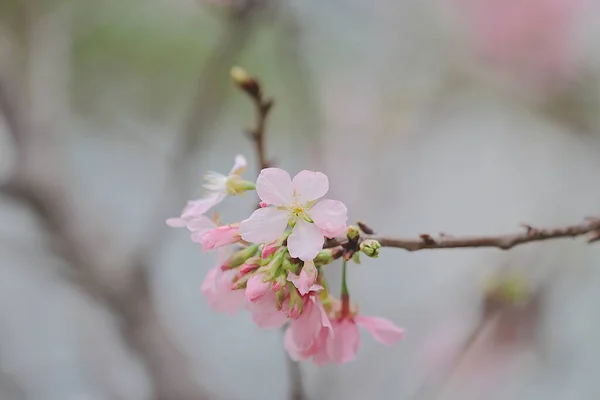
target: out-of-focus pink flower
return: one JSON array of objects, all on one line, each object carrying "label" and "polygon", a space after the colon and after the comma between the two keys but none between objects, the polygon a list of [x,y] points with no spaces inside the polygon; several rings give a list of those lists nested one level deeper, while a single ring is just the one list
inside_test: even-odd
[{"label": "out-of-focus pink flower", "polygon": [[276,294],[269,289],[257,302],[246,302],[246,308],[251,312],[253,320],[259,328],[266,329],[274,329],[279,328],[285,324],[288,319],[288,315],[283,307],[281,310],[277,308]]},{"label": "out-of-focus pink flower", "polygon": [[564,77],[570,72],[574,59],[569,42],[571,32],[575,25],[575,18],[582,1],[577,0],[450,0],[464,16],[467,28],[478,52],[487,59],[495,63],[513,70],[521,77],[530,80],[540,79],[551,80]]},{"label": "out-of-focus pink flower", "polygon": [[207,183],[203,185],[208,192],[200,199],[189,201],[183,210],[180,218],[170,218],[166,220],[168,226],[175,227],[188,227],[188,222],[194,219],[197,219],[205,213],[211,208],[224,200],[228,194],[233,195],[251,189],[250,183],[242,180],[240,176],[247,168],[247,162],[244,156],[238,155],[234,159],[234,164],[228,176],[218,173],[210,171],[204,176]]},{"label": "out-of-focus pink flower", "polygon": [[286,333],[289,337],[286,342],[290,349],[290,353],[300,354],[308,352],[313,346],[315,340],[320,337],[321,329],[325,328],[331,331],[332,325],[326,312],[317,294],[313,294],[305,297],[302,312],[297,318],[292,319],[288,328],[289,333]]},{"label": "out-of-focus pink flower", "polygon": [[327,176],[323,173],[304,170],[297,174],[292,180],[286,171],[276,168],[267,168],[262,170],[257,180],[256,189],[261,200],[271,206],[257,209],[248,219],[242,221],[239,232],[243,239],[255,243],[270,243],[278,239],[284,232],[288,223],[294,227],[287,241],[288,249],[291,256],[305,261],[314,259],[322,248],[325,237],[331,238],[343,234],[346,228],[347,216],[346,206],[342,202],[325,199],[315,202],[326,194],[329,188],[329,182]]},{"label": "out-of-focus pink flower", "polygon": [[[314,320],[307,326],[300,326],[304,329],[298,333],[294,331],[293,320],[284,339],[284,345],[291,358],[298,361],[311,359],[315,364],[319,365],[331,362],[341,364],[354,360],[361,345],[361,340],[358,328],[359,325],[368,331],[376,340],[385,345],[391,345],[401,340],[404,336],[404,331],[385,318],[356,315],[339,316],[339,312],[335,312],[338,316],[331,319],[329,325],[322,323],[316,332],[312,329],[315,327]],[[301,340],[297,337],[300,333]]]},{"label": "out-of-focus pink flower", "polygon": [[227,245],[234,243],[240,240],[240,237],[238,233],[239,224],[229,224],[231,225],[226,225],[215,228],[206,232],[200,236],[199,241],[202,245],[203,251],[207,251]]},{"label": "out-of-focus pink flower", "polygon": [[260,300],[267,292],[271,286],[272,283],[269,281],[265,281],[266,277],[264,273],[256,272],[248,279],[246,288],[245,293],[246,300],[250,302],[256,302]]},{"label": "out-of-focus pink flower", "polygon": [[288,281],[292,282],[302,296],[308,294],[311,289],[316,282],[318,277],[318,272],[315,266],[313,261],[305,261],[303,267],[298,275],[294,274],[290,271],[287,276]]},{"label": "out-of-focus pink flower", "polygon": [[235,271],[232,270],[224,271],[218,266],[209,270],[201,286],[201,290],[206,297],[211,308],[216,311],[226,313],[233,316],[244,302],[244,291],[231,289],[232,282],[235,276]]},{"label": "out-of-focus pink flower", "polygon": [[342,364],[354,360],[361,344],[360,336],[358,330],[359,325],[365,329],[372,335],[374,339],[387,346],[394,344],[399,341],[404,337],[404,330],[398,327],[386,318],[357,315],[353,317],[343,318],[332,321],[333,330],[333,334],[327,338],[326,346],[328,356],[333,363]]}]

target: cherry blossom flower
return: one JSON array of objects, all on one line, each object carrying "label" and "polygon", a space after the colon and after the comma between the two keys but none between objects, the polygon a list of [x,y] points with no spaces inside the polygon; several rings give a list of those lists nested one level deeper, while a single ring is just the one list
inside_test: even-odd
[{"label": "cherry blossom flower", "polygon": [[227,248],[221,248],[219,252],[218,261],[216,266],[209,270],[201,286],[201,291],[206,297],[210,306],[214,311],[226,313],[233,316],[244,302],[244,295],[243,291],[233,290],[231,288],[232,283],[236,276],[236,270],[223,270],[221,266],[231,253],[231,249]]},{"label": "cherry blossom flower", "polygon": [[242,193],[248,190],[253,190],[254,186],[251,182],[245,181],[241,178],[241,174],[247,169],[247,161],[243,155],[237,155],[234,161],[234,165],[227,176],[210,170],[205,176],[206,183],[203,186],[208,192],[200,199],[189,201],[183,210],[180,218],[171,218],[167,219],[167,225],[174,227],[186,227],[188,222],[203,215],[210,209],[224,200],[227,195],[234,195]]},{"label": "cherry blossom flower", "polygon": [[267,290],[265,294],[257,302],[246,302],[246,308],[251,312],[253,320],[258,327],[262,329],[274,329],[282,327],[288,321],[288,314],[286,313],[284,308],[278,309],[276,295],[272,290]]},{"label": "cherry blossom flower", "polygon": [[237,242],[241,239],[238,233],[239,224],[231,224],[218,227],[205,232],[198,238],[196,234],[196,240],[192,239],[201,243],[204,252]]},{"label": "cherry blossom flower", "polygon": [[[345,317],[338,304],[329,310],[330,325],[322,324],[315,333],[314,329],[315,325],[311,325],[312,341],[307,341],[308,335],[301,341],[297,339],[296,326],[292,326],[292,321],[284,338],[284,345],[291,358],[298,361],[311,359],[317,365],[328,363],[342,364],[354,360],[361,345],[361,340],[358,328],[359,324],[365,329],[379,342],[388,346],[396,343],[404,337],[404,331],[388,320],[380,317],[372,317],[359,315],[357,311],[346,311]],[[307,327],[300,327],[307,330]]]},{"label": "cherry blossom flower", "polygon": [[299,274],[297,275],[291,272],[292,271],[288,272],[288,281],[292,282],[298,290],[301,295],[306,295],[310,291],[312,286],[316,283],[318,276],[318,272],[315,266],[313,261],[305,261],[303,266]]},{"label": "cherry blossom flower", "polygon": [[322,248],[324,241],[324,237],[332,238],[343,234],[346,228],[347,214],[347,208],[342,202],[328,199],[318,200],[325,195],[329,189],[329,181],[324,173],[305,170],[300,172],[292,180],[286,171],[276,168],[266,168],[261,171],[256,183],[256,189],[261,201],[269,205],[255,211],[250,217],[241,223],[239,232],[244,240],[255,243],[270,243],[278,239],[284,232],[289,223],[293,230],[287,240],[288,249],[291,256],[305,261],[314,259]]},{"label": "cherry blossom flower", "polygon": [[259,272],[255,273],[249,278],[245,292],[246,300],[252,302],[256,302],[262,298],[267,292],[270,288],[272,283],[266,279],[266,274]]},{"label": "cherry blossom flower", "polygon": [[330,330],[329,335],[333,335],[332,328],[332,324],[316,292],[311,292],[310,296],[304,296],[302,311],[297,317],[292,319],[286,333],[289,337],[287,340],[291,350],[299,353],[306,352],[313,348],[314,343],[320,336],[323,328]]},{"label": "cherry blossom flower", "polygon": [[387,346],[394,344],[399,341],[404,337],[404,330],[396,326],[390,321],[384,318],[358,315],[352,317],[342,318],[332,321],[333,335],[328,336],[325,344],[328,357],[333,363],[342,364],[354,360],[361,344],[360,335],[358,329],[359,325],[370,333],[374,339]]}]

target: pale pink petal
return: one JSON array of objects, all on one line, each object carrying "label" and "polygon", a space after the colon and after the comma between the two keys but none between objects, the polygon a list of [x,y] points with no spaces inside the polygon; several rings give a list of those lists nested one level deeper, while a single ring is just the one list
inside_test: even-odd
[{"label": "pale pink petal", "polygon": [[310,210],[309,213],[316,226],[320,228],[323,235],[329,238],[333,238],[341,235],[345,232],[347,219],[348,219],[346,206],[342,202],[328,199],[324,199],[315,204]]},{"label": "pale pink petal", "polygon": [[320,229],[315,224],[299,219],[293,229],[291,234],[288,239],[288,249],[291,256],[295,258],[299,258],[304,261],[312,261],[322,249],[324,241],[324,237]]},{"label": "pale pink petal", "polygon": [[329,356],[327,352],[327,341],[330,335],[332,334],[330,329],[323,327],[321,331],[315,341],[311,350],[311,354],[313,359],[313,363],[319,366],[328,363],[332,361]]},{"label": "pale pink petal", "polygon": [[302,361],[308,358],[300,352],[293,342],[292,333],[291,329],[288,327],[284,334],[284,346],[290,358],[295,361]]},{"label": "pale pink petal", "polygon": [[257,179],[256,186],[257,194],[263,202],[277,206],[287,205],[292,202],[293,194],[293,189],[291,179],[287,172],[278,168],[266,168],[261,171]]},{"label": "pale pink petal", "polygon": [[209,270],[204,279],[201,285],[201,291],[205,294],[214,292],[217,272],[220,271],[220,267],[214,267]]},{"label": "pale pink petal", "polygon": [[207,232],[213,229],[217,228],[217,224],[207,217],[202,215],[199,215],[187,220],[187,228],[192,232],[198,232],[198,234],[202,235]]},{"label": "pale pink petal", "polygon": [[189,201],[186,207],[182,213],[181,218],[186,219],[191,218],[195,216],[202,215],[211,208],[225,199],[226,193],[214,192],[203,198],[197,200]]},{"label": "pale pink petal", "polygon": [[312,260],[310,261],[305,261],[301,271],[299,275],[294,274],[290,270],[288,273],[287,280],[293,283],[298,290],[301,295],[305,295],[308,294],[315,283],[317,279],[318,273]]},{"label": "pale pink petal", "polygon": [[305,302],[302,312],[298,318],[291,320],[289,329],[291,330],[292,341],[299,351],[304,351],[310,348],[315,338],[319,333],[322,327],[320,310],[316,306],[314,302],[309,300],[310,301]]},{"label": "pale pink petal", "polygon": [[187,221],[183,219],[179,218],[170,218],[166,220],[166,224],[171,227],[177,228],[184,227],[187,225]]},{"label": "pale pink petal", "polygon": [[265,275],[262,273],[254,273],[250,278],[247,283],[245,294],[246,300],[252,302],[256,302],[262,298],[266,294],[272,284],[269,281],[265,282]]},{"label": "pale pink petal", "polygon": [[292,359],[296,361],[303,361],[312,357],[314,364],[321,365],[330,361],[326,351],[326,341],[330,331],[323,327],[314,338],[310,346],[304,350],[299,349],[296,345],[293,339],[293,331],[289,326],[284,335],[284,347]]},{"label": "pale pink petal", "polygon": [[378,317],[373,317],[357,315],[354,319],[357,324],[358,324],[368,331],[376,340],[385,345],[392,345],[404,338],[405,331],[398,327],[390,321],[384,318]]},{"label": "pale pink petal", "polygon": [[276,308],[276,297],[275,293],[271,291],[269,291],[257,302],[250,302],[246,303],[246,307],[252,314],[252,319],[260,329],[274,329],[279,328],[285,324],[288,319],[286,313]]},{"label": "pale pink petal", "polygon": [[229,175],[241,175],[247,168],[248,164],[246,158],[242,155],[236,155],[235,159],[234,160],[234,165],[229,173]]},{"label": "pale pink petal", "polygon": [[235,275],[234,271],[223,271],[218,267],[210,269],[202,284],[201,290],[207,298],[209,305],[214,311],[226,313],[230,315],[234,315],[242,304],[244,299],[244,294],[242,290],[231,291],[231,283]]},{"label": "pale pink petal", "polygon": [[274,207],[268,207],[255,210],[249,218],[241,222],[239,229],[240,236],[246,241],[254,243],[267,243],[272,242],[279,238],[284,232],[288,222],[288,217],[285,211],[281,211]]},{"label": "pale pink petal", "polygon": [[222,247],[226,245],[234,243],[239,241],[240,237],[238,233],[238,226],[225,225],[209,231],[203,234],[200,239],[200,243],[202,243],[202,248],[205,252],[213,249]]},{"label": "pale pink petal", "polygon": [[292,183],[296,201],[301,204],[318,199],[324,196],[329,189],[329,182],[327,176],[320,172],[316,172],[307,170],[303,170],[294,177]]},{"label": "pale pink petal", "polygon": [[361,344],[360,334],[356,325],[352,320],[347,319],[343,319],[333,323],[333,335],[328,336],[327,341],[327,354],[332,361],[338,364],[342,364],[354,360]]},{"label": "pale pink petal", "polygon": [[276,251],[279,247],[277,244],[277,241],[274,241],[274,242],[267,244],[264,245],[261,252],[261,256],[262,258],[266,258],[268,257]]}]

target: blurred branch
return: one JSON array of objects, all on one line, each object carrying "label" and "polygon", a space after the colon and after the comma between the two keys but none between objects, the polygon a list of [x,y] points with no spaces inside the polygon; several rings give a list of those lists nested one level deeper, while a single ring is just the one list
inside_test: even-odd
[{"label": "blurred branch", "polygon": [[[189,371],[186,359],[171,342],[169,332],[161,322],[153,301],[148,272],[155,253],[161,242],[166,229],[157,222],[172,204],[168,193],[159,202],[158,211],[152,215],[150,239],[142,244],[130,259],[119,267],[107,269],[101,249],[96,238],[105,233],[95,224],[86,223],[76,212],[77,203],[69,189],[64,172],[60,167],[61,157],[52,151],[60,148],[64,138],[61,131],[51,127],[16,101],[16,94],[8,90],[5,78],[0,76],[0,108],[17,145],[18,157],[17,170],[9,183],[1,188],[1,192],[26,205],[38,216],[64,258],[70,265],[79,284],[93,296],[102,301],[121,320],[122,334],[131,347],[135,349],[143,360],[154,385],[154,394],[157,399],[200,399],[206,397]],[[263,5],[263,2],[247,1],[247,7],[234,10],[222,40],[216,47],[202,72],[198,89],[177,148],[177,154],[166,175],[166,184],[176,186],[176,191],[182,199],[189,182],[181,177],[181,170],[196,152],[202,135],[216,119],[224,100],[223,80],[214,77],[223,76],[249,40],[249,31],[255,19],[255,9],[252,5]],[[43,36],[32,36],[28,44],[32,52],[43,48],[42,43],[33,43],[33,39],[44,41]],[[37,15],[28,20],[33,30],[44,16]],[[51,153],[40,163],[37,158],[41,152]],[[52,53],[52,57],[66,57],[66,52]],[[57,119],[57,115],[44,115],[45,118]],[[118,281],[110,270],[119,272]],[[27,76],[36,83],[41,81],[35,81],[36,76]],[[50,43],[44,42],[46,49]],[[55,87],[62,91],[67,89]]]},{"label": "blurred branch", "polygon": [[[561,238],[574,238],[580,236],[589,236],[587,242],[592,243],[600,240],[600,218],[593,218],[589,217],[583,223],[558,227],[540,228],[535,228],[529,225],[524,225],[525,231],[521,233],[502,235],[476,236],[468,236],[458,237],[441,234],[437,237],[422,233],[419,238],[398,238],[375,235],[365,235],[362,240],[371,239],[377,240],[383,247],[392,247],[412,251],[431,249],[470,248],[497,248],[504,251],[523,244]],[[338,246],[347,246],[349,242],[346,238],[327,240],[324,248],[332,248]]]}]

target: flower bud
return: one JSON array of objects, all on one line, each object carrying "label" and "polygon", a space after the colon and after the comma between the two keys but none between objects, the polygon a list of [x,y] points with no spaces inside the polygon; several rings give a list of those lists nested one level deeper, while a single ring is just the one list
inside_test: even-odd
[{"label": "flower bud", "polygon": [[287,282],[286,276],[287,275],[283,274],[275,278],[272,284],[272,289],[275,293],[276,292],[280,290],[285,286]]},{"label": "flower bud", "polygon": [[276,307],[279,311],[280,310],[282,309],[282,305],[286,297],[286,290],[283,288],[276,292]]},{"label": "flower bud", "polygon": [[239,272],[242,274],[246,274],[253,271],[258,268],[259,268],[260,264],[259,263],[260,259],[258,257],[254,256],[248,259],[240,268]]},{"label": "flower bud", "polygon": [[299,293],[293,285],[289,285],[290,292],[289,307],[289,316],[292,318],[296,318],[302,313],[303,307],[303,300]]},{"label": "flower bud", "polygon": [[363,253],[369,257],[376,258],[379,256],[379,249],[381,248],[381,244],[376,240],[372,239],[368,239],[363,241],[360,245],[360,249]]},{"label": "flower bud", "polygon": [[257,189],[254,183],[250,181],[245,180],[238,175],[232,175],[227,178],[226,183],[226,190],[228,195],[236,195],[241,194],[247,191],[253,190]]},{"label": "flower bud", "polygon": [[238,86],[238,87],[244,91],[253,98],[258,100],[262,99],[260,86],[256,80],[248,74],[245,70],[237,66],[230,69],[230,73],[231,77]]},{"label": "flower bud", "polygon": [[297,274],[301,266],[298,262],[298,264],[292,263],[290,257],[289,259],[289,255],[287,255],[284,259],[282,264],[282,268],[286,271],[293,272],[291,273]]},{"label": "flower bud", "polygon": [[321,250],[315,258],[314,261],[315,265],[326,265],[332,262],[343,254],[344,249],[340,246],[332,248]]},{"label": "flower bud", "polygon": [[257,253],[259,246],[258,244],[254,244],[247,247],[237,251],[233,253],[223,266],[225,269],[229,269],[238,267],[246,262],[246,261]]},{"label": "flower bud", "polygon": [[359,234],[359,229],[355,226],[349,226],[347,229],[347,230],[346,234],[349,240],[352,240],[357,238]]},{"label": "flower bud", "polygon": [[239,290],[246,289],[248,281],[251,276],[250,274],[247,274],[240,277],[232,283],[231,290]]}]

